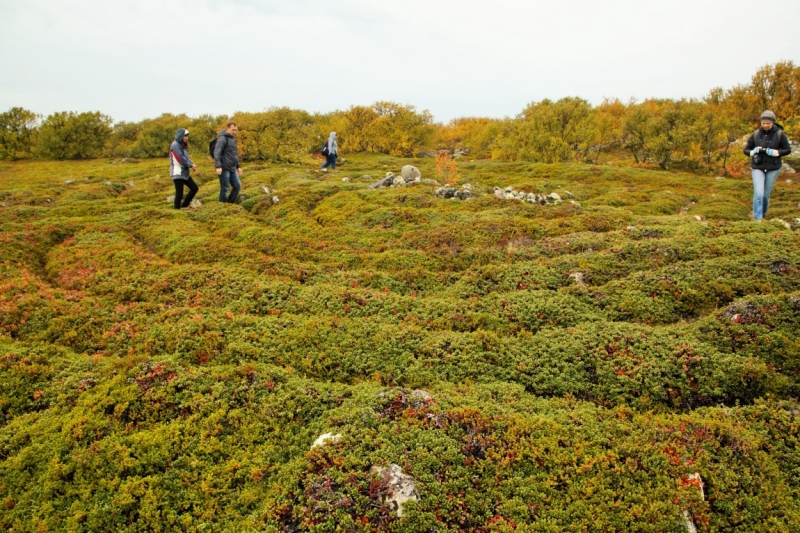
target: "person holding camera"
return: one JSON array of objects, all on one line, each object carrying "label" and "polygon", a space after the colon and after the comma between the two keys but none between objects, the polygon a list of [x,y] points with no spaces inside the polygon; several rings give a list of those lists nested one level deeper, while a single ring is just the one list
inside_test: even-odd
[{"label": "person holding camera", "polygon": [[771,110],[766,110],[760,115],[761,127],[749,137],[743,153],[751,157],[751,173],[754,191],[753,202],[753,220],[761,220],[766,214],[768,207],[770,194],[779,174],[782,164],[781,157],[791,153],[791,147],[782,126],[777,123],[775,114]]}]

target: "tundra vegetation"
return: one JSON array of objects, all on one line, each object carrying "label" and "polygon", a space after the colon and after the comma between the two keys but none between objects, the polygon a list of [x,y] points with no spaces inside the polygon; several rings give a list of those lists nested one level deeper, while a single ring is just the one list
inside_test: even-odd
[{"label": "tundra vegetation", "polygon": [[[800,519],[800,188],[791,175],[779,178],[767,222],[749,221],[750,179],[652,167],[542,161],[414,158],[378,153],[349,153],[336,172],[318,173],[309,156],[252,115],[251,141],[262,159],[245,162],[241,205],[217,203],[218,183],[204,145],[193,146],[202,208],[175,211],[166,197],[173,192],[166,161],[143,158],[179,125],[175,116],[128,127],[124,143],[117,127],[100,114],[66,115],[48,122],[50,128],[78,117],[87,131],[109,129],[119,151],[96,160],[90,152],[69,161],[3,161],[0,173],[0,527],[9,531],[523,532],[604,531],[684,532],[689,522],[700,531],[796,531]],[[372,190],[370,182],[407,164],[417,165],[423,176],[471,184],[475,199],[437,199],[432,183]],[[391,483],[373,467],[397,465],[414,480],[417,499],[405,503],[401,514],[383,504]],[[557,193],[565,201],[542,205],[495,197],[494,186],[541,194]],[[314,142],[315,117],[288,114],[284,120]],[[427,126],[409,114],[373,111],[384,124],[407,120],[410,128]],[[36,146],[35,117],[11,110],[29,130],[28,143]],[[188,127],[213,135],[218,120],[204,116]],[[312,443],[325,432],[340,436],[312,449]]]}]

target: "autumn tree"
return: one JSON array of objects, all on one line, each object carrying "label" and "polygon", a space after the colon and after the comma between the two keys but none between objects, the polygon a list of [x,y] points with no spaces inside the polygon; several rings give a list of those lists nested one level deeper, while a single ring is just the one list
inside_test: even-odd
[{"label": "autumn tree", "polygon": [[0,115],[0,159],[12,160],[30,157],[33,153],[38,124],[39,116],[33,112],[19,107],[14,107]]},{"label": "autumn tree", "polygon": [[310,151],[315,141],[316,133],[313,116],[305,111],[292,109],[285,107],[271,107],[267,111],[256,113],[236,113],[231,120],[237,122],[239,129],[238,142],[241,158],[246,161],[261,160],[295,162],[301,161]]}]

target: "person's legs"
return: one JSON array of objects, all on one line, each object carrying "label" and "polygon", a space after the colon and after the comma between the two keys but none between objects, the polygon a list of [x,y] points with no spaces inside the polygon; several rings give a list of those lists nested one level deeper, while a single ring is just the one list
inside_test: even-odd
[{"label": "person's legs", "polygon": [[239,192],[241,188],[241,182],[237,171],[235,170],[230,172],[230,177],[231,191],[228,197],[227,202],[231,203],[235,202]]},{"label": "person's legs", "polygon": [[753,216],[754,220],[760,220],[764,214],[764,197],[766,177],[765,171],[756,169],[751,169],[751,175],[753,183]]},{"label": "person's legs", "polygon": [[336,167],[336,162],[337,154],[332,154],[328,157],[330,157],[330,164],[332,169],[335,169]]},{"label": "person's legs", "polygon": [[[185,208],[189,206],[194,198],[199,189],[198,185],[194,181],[190,176],[186,182],[186,186],[189,188],[189,193],[183,201],[181,206]],[[177,194],[176,196],[176,202],[177,200]]]},{"label": "person's legs", "polygon": [[230,184],[230,171],[223,169],[219,177],[220,183],[220,187],[219,202],[227,202],[227,190]]},{"label": "person's legs", "polygon": [[326,161],[321,166],[323,169],[329,166],[330,164],[330,155],[326,155]]},{"label": "person's legs", "polygon": [[180,209],[181,205],[181,201],[183,196],[184,181],[180,179],[173,179],[173,183],[175,187],[174,206],[175,209]]},{"label": "person's legs", "polygon": [[770,195],[776,181],[780,172],[780,169],[766,171],[765,182],[763,197],[763,205],[762,216],[766,216],[769,203]]}]

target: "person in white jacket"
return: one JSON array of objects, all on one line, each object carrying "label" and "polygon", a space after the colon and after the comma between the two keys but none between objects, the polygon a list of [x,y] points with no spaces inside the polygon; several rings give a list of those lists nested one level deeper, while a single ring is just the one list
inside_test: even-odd
[{"label": "person in white jacket", "polygon": [[[176,133],[175,138],[170,148],[170,172],[175,188],[174,209],[187,208],[192,201],[199,188],[190,175],[190,169],[196,171],[197,168],[190,158],[188,152],[188,145],[189,131],[184,128],[179,128]],[[185,198],[183,198],[184,186],[188,186],[189,192]]]},{"label": "person in white jacket", "polygon": [[323,147],[322,153],[326,156],[326,162],[320,168],[325,169],[329,166],[333,169],[336,169],[336,159],[338,156],[338,146],[336,142],[336,132],[331,132],[328,139]]}]

